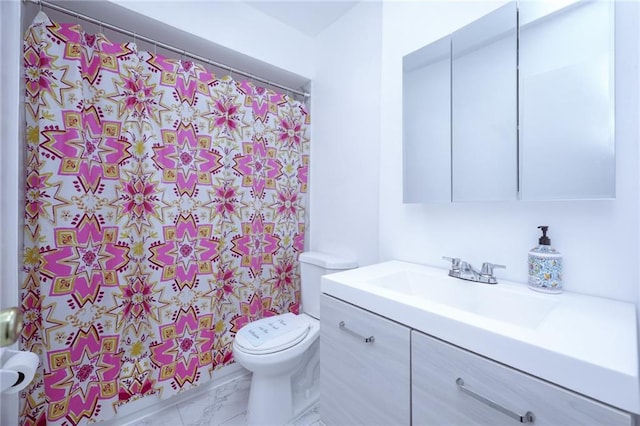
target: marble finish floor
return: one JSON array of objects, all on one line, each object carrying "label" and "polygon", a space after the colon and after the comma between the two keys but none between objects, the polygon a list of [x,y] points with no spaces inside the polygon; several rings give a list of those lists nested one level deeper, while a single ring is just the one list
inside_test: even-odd
[{"label": "marble finish floor", "polygon": [[[246,426],[246,409],[248,401],[250,382],[250,375],[245,375],[204,392],[200,395],[194,397],[126,424],[126,426]],[[293,422],[291,426],[323,426],[318,411],[318,407],[314,406]]]}]

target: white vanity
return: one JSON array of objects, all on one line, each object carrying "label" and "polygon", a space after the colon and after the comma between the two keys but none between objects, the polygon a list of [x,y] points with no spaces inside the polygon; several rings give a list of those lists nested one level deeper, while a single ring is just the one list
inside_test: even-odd
[{"label": "white vanity", "polygon": [[392,261],[323,277],[321,311],[321,416],[326,424],[395,425],[496,425],[522,423],[558,425],[634,425],[634,414],[640,413],[640,393],[636,317],[634,304],[564,292],[558,295],[541,294],[529,290],[526,285],[501,281],[496,286],[449,278],[446,270],[397,261]]}]

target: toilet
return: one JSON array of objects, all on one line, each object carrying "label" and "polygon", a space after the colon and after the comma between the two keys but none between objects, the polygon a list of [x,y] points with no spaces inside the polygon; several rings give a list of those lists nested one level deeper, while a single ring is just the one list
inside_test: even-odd
[{"label": "toilet", "polygon": [[285,425],[310,408],[319,398],[319,339],[320,283],[323,275],[357,267],[356,261],[318,252],[306,252],[299,255],[301,282],[301,311],[299,315],[288,313],[264,318],[245,325],[237,332],[233,345],[234,358],[239,364],[253,373],[252,378],[247,411],[247,425]]}]

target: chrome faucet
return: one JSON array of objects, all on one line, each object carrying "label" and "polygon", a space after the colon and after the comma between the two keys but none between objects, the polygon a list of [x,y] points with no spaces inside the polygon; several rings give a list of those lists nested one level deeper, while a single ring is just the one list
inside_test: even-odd
[{"label": "chrome faucet", "polygon": [[451,266],[448,275],[452,277],[471,281],[489,284],[496,284],[497,281],[493,274],[493,270],[496,268],[505,268],[507,266],[484,262],[480,271],[477,271],[472,265],[465,261],[463,261],[459,258],[454,258],[443,256],[443,259],[451,262]]}]

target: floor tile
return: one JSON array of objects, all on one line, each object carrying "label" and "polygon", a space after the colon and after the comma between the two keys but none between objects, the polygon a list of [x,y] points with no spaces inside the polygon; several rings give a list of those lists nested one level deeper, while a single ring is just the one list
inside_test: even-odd
[{"label": "floor tile", "polygon": [[220,424],[220,426],[246,426],[247,424],[246,413],[243,413],[239,415],[224,422],[224,423]]},{"label": "floor tile", "polygon": [[178,404],[178,408],[183,420],[184,426],[211,426],[220,425],[246,412],[248,400],[250,384],[250,377],[248,375],[224,384],[196,398]]},{"label": "floor tile", "polygon": [[292,426],[317,426],[320,419],[319,409],[317,405],[311,408],[292,422]]},{"label": "floor tile", "polygon": [[183,424],[180,414],[177,407],[173,406],[166,409],[159,411],[148,416],[128,424],[127,426],[182,426]]}]

